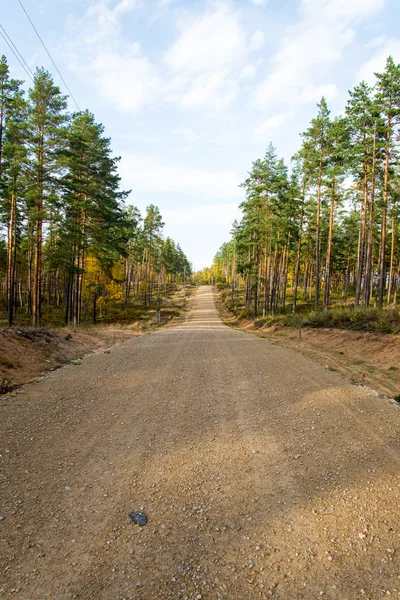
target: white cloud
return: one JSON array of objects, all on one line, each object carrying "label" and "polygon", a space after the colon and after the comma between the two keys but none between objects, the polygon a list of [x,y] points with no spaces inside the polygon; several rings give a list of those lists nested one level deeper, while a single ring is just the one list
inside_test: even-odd
[{"label": "white cloud", "polygon": [[132,131],[134,132],[117,133],[113,135],[113,140],[118,140],[130,142],[136,142],[140,144],[147,145],[154,145],[158,146],[166,144],[168,140],[162,136],[156,135],[150,133],[146,133],[139,131]]},{"label": "white cloud", "polygon": [[242,69],[240,77],[244,79],[250,79],[254,77],[256,73],[256,66],[252,64],[248,64]]},{"label": "white cloud", "polygon": [[299,98],[301,102],[319,102],[323,96],[328,101],[334,99],[339,93],[338,87],[334,84],[325,84],[327,85],[315,86],[317,87],[309,86],[302,90]]},{"label": "white cloud", "polygon": [[261,141],[266,141],[271,130],[274,130],[284,126],[289,120],[295,116],[295,112],[283,112],[274,115],[264,121],[258,125],[254,131],[254,136],[256,140]]},{"label": "white cloud", "polygon": [[249,50],[251,51],[255,51],[260,49],[261,48],[265,45],[265,35],[262,31],[258,30],[252,35],[249,45]]},{"label": "white cloud", "polygon": [[237,92],[237,85],[233,79],[229,79],[227,71],[212,71],[208,73],[203,73],[198,75],[192,79],[186,80],[176,80],[171,83],[172,91],[168,98],[184,108],[196,107],[207,104],[211,104],[213,108],[219,110],[228,106],[236,96]]},{"label": "white cloud", "polygon": [[400,39],[393,38],[388,40],[385,44],[378,49],[375,53],[361,68],[358,72],[355,79],[356,84],[364,80],[372,86],[376,81],[374,74],[376,72],[382,72],[385,68],[387,58],[391,55],[396,63],[400,63]]},{"label": "white cloud", "polygon": [[81,33],[79,38],[84,44],[109,43],[111,35],[118,37],[120,27],[119,23],[121,16],[138,8],[142,3],[138,0],[122,0],[110,8],[110,0],[97,0],[89,6],[81,21],[73,23],[73,29]]},{"label": "white cloud", "polygon": [[252,3],[257,6],[262,6],[267,4],[268,0],[252,0]]},{"label": "white cloud", "polygon": [[[127,14],[141,6],[145,6],[142,0],[96,0],[89,7],[81,20],[72,24],[67,46],[69,53],[69,68],[81,77],[93,81],[99,93],[119,110],[126,112],[136,112],[145,106],[160,102],[170,102],[180,108],[196,108],[204,106],[220,111],[228,107],[238,94],[238,82],[248,54],[261,48],[265,42],[264,33],[259,30],[248,36],[241,22],[241,14],[229,0],[210,0],[202,13],[186,12],[178,24],[178,37],[165,51],[162,59],[164,69],[152,63],[137,42],[125,40],[122,33],[122,24]],[[243,72],[244,77],[250,78],[252,69]],[[164,0],[162,4],[170,4]]]},{"label": "white cloud", "polygon": [[245,50],[245,34],[240,22],[238,13],[227,4],[218,4],[214,10],[207,9],[204,14],[193,19],[183,21],[180,25],[181,32],[179,37],[165,53],[165,62],[173,71],[191,73],[203,73],[209,71],[211,66],[213,70],[219,70],[231,67],[243,54]]},{"label": "white cloud", "polygon": [[141,191],[166,192],[176,192],[189,193],[207,198],[237,198],[241,196],[241,192],[238,186],[241,180],[236,173],[232,171],[202,170],[202,169],[183,166],[172,162],[166,162],[152,155],[142,155],[131,153],[125,153],[121,161],[119,170],[125,186],[133,189],[132,196]]},{"label": "white cloud", "polygon": [[[195,269],[199,270],[212,264],[213,257],[222,243],[228,239],[232,224],[235,219],[240,220],[241,213],[237,202],[227,202],[210,205],[201,205],[190,207],[186,209],[173,210],[165,209],[161,206],[161,211],[166,224],[164,234],[170,236],[179,243],[193,264]],[[205,231],[207,240],[205,244]]]},{"label": "white cloud", "polygon": [[118,16],[129,12],[141,4],[141,2],[137,0],[120,0],[120,2],[115,6],[113,10],[114,14]]},{"label": "white cloud", "polygon": [[322,20],[328,23],[345,23],[358,22],[375,14],[384,8],[384,0],[302,0],[302,11],[305,18],[320,21]]},{"label": "white cloud", "polygon": [[156,72],[147,58],[140,55],[135,48],[125,50],[123,54],[115,52],[106,52],[97,54],[90,64],[90,68],[94,76],[94,80],[103,96],[111,101],[117,109],[124,111],[136,111],[149,102],[158,92],[159,81]]},{"label": "white cloud", "polygon": [[121,39],[121,21],[126,14],[134,10],[141,5],[140,0],[121,0],[111,7],[108,0],[98,0],[89,7],[81,20],[73,24],[73,31],[82,31],[83,35],[76,37],[71,33],[67,48],[69,52],[69,68],[83,78],[88,78],[93,81],[101,95],[112,103],[117,109],[128,112],[136,111],[156,98],[159,92],[161,83],[156,71],[147,57],[143,55],[139,43],[124,43]]},{"label": "white cloud", "polygon": [[200,137],[194,130],[189,127],[180,127],[173,129],[172,133],[173,137],[186,142],[192,143],[198,141]]},{"label": "white cloud", "polygon": [[241,15],[231,2],[220,0],[208,3],[202,14],[191,14],[179,23],[179,37],[167,50],[164,55],[164,61],[170,71],[170,78],[167,84],[167,99],[177,105],[184,108],[208,106],[218,110],[226,108],[236,97],[238,90],[237,81],[248,51],[260,48],[264,42],[264,34],[259,30],[248,40],[241,22]]},{"label": "white cloud", "polygon": [[383,36],[379,36],[371,40],[370,42],[366,43],[364,47],[367,48],[376,48],[382,45],[383,45],[386,40],[386,36],[382,35]]},{"label": "white cloud", "polygon": [[354,27],[365,19],[375,14],[383,8],[383,0],[302,0],[300,8],[301,17],[297,24],[289,28],[278,50],[271,60],[272,70],[258,88],[255,98],[256,104],[260,107],[268,108],[276,105],[284,105],[289,106],[294,104],[302,90],[315,87],[315,79],[322,75],[342,57],[345,49],[353,42],[355,35]]}]

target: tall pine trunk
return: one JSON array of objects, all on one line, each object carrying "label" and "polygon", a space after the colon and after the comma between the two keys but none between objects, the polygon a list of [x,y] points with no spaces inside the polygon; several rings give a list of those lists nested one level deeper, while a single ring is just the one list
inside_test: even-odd
[{"label": "tall pine trunk", "polygon": [[368,190],[368,186],[367,165],[364,164],[363,198],[362,211],[362,217],[360,220],[359,257],[357,269],[356,287],[355,294],[355,307],[359,306],[362,286],[364,266],[365,264],[365,244],[367,225],[367,212]]},{"label": "tall pine trunk", "polygon": [[44,182],[43,145],[44,147],[43,133],[39,130],[38,134],[37,167],[37,174],[35,208],[35,240],[34,259],[33,282],[32,307],[32,323],[33,327],[39,327],[41,315],[41,282],[43,231],[43,196],[44,192],[43,188]]},{"label": "tall pine trunk", "polygon": [[322,149],[320,152],[319,171],[318,178],[317,201],[316,229],[315,254],[315,310],[318,310],[319,305],[320,291],[320,223],[321,201],[322,173]]},{"label": "tall pine trunk", "polygon": [[297,249],[295,269],[294,277],[293,290],[293,298],[292,311],[293,315],[296,311],[297,297],[298,284],[299,278],[301,257],[302,235],[303,222],[304,214],[305,192],[305,184],[303,184],[303,192],[301,202],[301,207],[299,225]]},{"label": "tall pine trunk", "polygon": [[374,130],[373,155],[371,175],[371,186],[369,206],[368,240],[366,254],[366,265],[363,294],[363,306],[367,307],[369,304],[373,289],[373,283],[372,279],[373,273],[373,255],[374,221],[375,187],[376,156],[376,123],[375,121]]},{"label": "tall pine trunk", "polygon": [[327,310],[329,306],[330,290],[330,280],[331,264],[332,242],[333,235],[334,217],[336,186],[335,176],[332,181],[331,199],[330,210],[329,227],[328,244],[326,262],[325,270],[324,291],[324,310]]},{"label": "tall pine trunk", "polygon": [[15,295],[16,263],[16,247],[17,217],[16,196],[14,192],[12,192],[11,199],[10,213],[9,217],[8,236],[7,261],[7,302],[8,322],[8,326],[11,327],[14,319]]},{"label": "tall pine trunk", "polygon": [[389,305],[391,300],[391,295],[393,283],[394,273],[394,268],[395,246],[395,217],[393,212],[392,217],[392,224],[391,241],[390,264],[389,272],[388,291],[387,301]]},{"label": "tall pine trunk", "polygon": [[385,151],[385,166],[384,175],[383,200],[381,234],[379,264],[379,279],[378,302],[379,309],[382,309],[383,305],[383,299],[386,283],[386,251],[387,217],[388,198],[389,176],[389,163],[390,151],[391,129],[391,119],[389,115],[387,125],[388,129],[387,134],[387,143]]}]

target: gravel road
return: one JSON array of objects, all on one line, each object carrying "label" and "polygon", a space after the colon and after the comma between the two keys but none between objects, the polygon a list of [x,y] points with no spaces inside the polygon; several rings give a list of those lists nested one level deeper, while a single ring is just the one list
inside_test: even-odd
[{"label": "gravel road", "polygon": [[[69,365],[0,399],[1,470],[0,505],[0,597],[28,600],[147,600],[160,599],[247,600],[272,597],[284,600],[324,598],[345,600],[400,597],[400,414],[398,405],[369,391],[349,385],[346,379],[296,352],[260,338],[225,327],[219,319],[210,287],[201,287],[186,323],[134,339],[84,359],[81,365]],[[149,522],[143,527],[133,524],[128,515],[133,511],[145,511]]]}]

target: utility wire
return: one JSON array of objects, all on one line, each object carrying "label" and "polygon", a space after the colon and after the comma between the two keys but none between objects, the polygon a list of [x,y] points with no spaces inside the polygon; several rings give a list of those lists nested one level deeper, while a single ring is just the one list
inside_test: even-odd
[{"label": "utility wire", "polygon": [[6,37],[13,47],[21,59],[27,69],[30,73],[33,78],[34,74],[22,55],[8,34],[4,27],[0,24],[0,27],[3,32]]},{"label": "utility wire", "polygon": [[34,78],[32,73],[29,67],[18,50],[15,46],[2,26],[0,25],[1,31],[0,29],[0,34],[3,38],[13,53],[24,70],[28,76],[34,82]]},{"label": "utility wire", "polygon": [[21,0],[18,0],[19,3],[30,23],[41,43],[50,59],[67,90],[70,96],[77,107],[80,112],[80,108],[68,86],[51,55],[39,33],[32,21],[23,4]]}]

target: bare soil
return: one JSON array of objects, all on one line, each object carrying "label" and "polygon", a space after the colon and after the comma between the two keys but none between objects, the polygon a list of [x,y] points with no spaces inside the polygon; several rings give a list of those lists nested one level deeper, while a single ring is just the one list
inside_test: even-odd
[{"label": "bare soil", "polygon": [[62,329],[53,330],[25,328],[8,328],[0,330],[0,379],[3,383],[1,391],[3,392],[33,380],[48,371],[60,367],[68,362],[103,348],[109,347],[122,340],[139,335],[138,332],[126,330],[115,330],[103,328],[95,328],[85,331],[80,330]]},{"label": "bare soil", "polygon": [[[156,323],[155,316],[151,313],[139,321],[128,324],[117,324],[106,326],[98,326],[71,328],[46,329],[20,328],[0,328],[0,394],[16,388],[25,383],[35,380],[47,372],[58,368],[74,360],[78,360],[91,353],[101,351],[123,341],[151,332],[161,326],[174,326],[182,321],[190,308],[191,300],[189,296],[185,302],[183,287],[179,287],[170,298],[163,298],[160,326]],[[193,290],[189,288],[185,294],[191,294]]]},{"label": "bare soil", "polygon": [[256,328],[253,321],[238,320],[232,312],[228,311],[217,295],[218,309],[224,323],[236,329],[247,331],[260,337],[268,339],[282,346],[294,349],[322,363],[327,369],[339,372],[347,376],[352,383],[369,387],[382,394],[392,397],[400,395],[400,336],[396,334],[383,334],[356,332],[331,328],[304,328],[298,329],[277,325],[261,328]]},{"label": "bare soil", "polygon": [[[223,325],[216,310],[211,288],[200,288],[189,319],[178,326],[130,339],[104,352],[90,355],[77,365],[69,365],[0,398],[1,479],[0,540],[0,597],[27,600],[79,599],[84,600],[254,600],[258,598],[356,600],[400,596],[400,406],[366,389],[348,384],[348,379],[294,350]],[[144,511],[149,518],[146,526],[133,525],[128,514],[133,511]]]},{"label": "bare soil", "polygon": [[280,344],[297,350],[321,362],[330,370],[336,370],[348,376],[351,382],[370,387],[379,393],[392,397],[400,395],[400,339],[398,335],[380,335],[369,333],[350,332],[345,330],[304,328],[300,332],[286,328],[278,329],[274,331],[265,330],[257,335],[275,340]]}]

